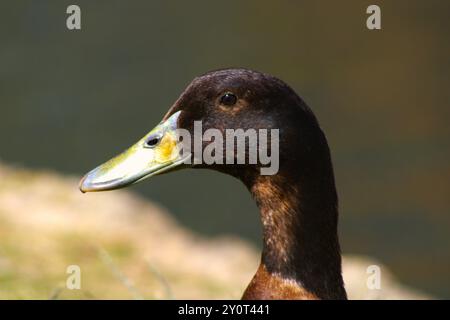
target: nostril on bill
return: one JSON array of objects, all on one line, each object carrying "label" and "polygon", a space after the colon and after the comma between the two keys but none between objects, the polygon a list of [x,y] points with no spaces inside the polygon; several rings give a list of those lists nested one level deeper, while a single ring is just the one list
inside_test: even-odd
[{"label": "nostril on bill", "polygon": [[159,135],[154,135],[149,137],[145,144],[146,147],[152,148],[156,146],[161,141],[162,135],[158,134]]}]

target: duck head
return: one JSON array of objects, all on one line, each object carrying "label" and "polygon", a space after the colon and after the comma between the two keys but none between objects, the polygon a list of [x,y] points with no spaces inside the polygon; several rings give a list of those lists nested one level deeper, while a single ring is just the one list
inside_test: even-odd
[{"label": "duck head", "polygon": [[[338,211],[334,175],[327,141],[313,113],[293,90],[282,81],[269,75],[244,69],[229,69],[211,72],[197,78],[192,81],[156,127],[126,151],[88,173],[79,183],[82,192],[118,189],[153,176],[186,167],[213,169],[236,177],[246,185],[260,209],[263,232],[263,247],[260,267],[243,296],[247,299],[346,299],[341,273],[341,261],[337,230]],[[228,145],[228,131],[257,132],[257,139],[252,144],[245,134],[241,137],[244,147],[239,149],[239,140]],[[261,150],[271,155],[276,164],[267,171],[268,162]],[[211,149],[211,143],[224,137],[227,141],[215,144]],[[206,161],[205,154],[213,155],[214,161]],[[252,159],[255,143],[258,155]],[[261,140],[261,132],[266,133],[266,139]]]},{"label": "duck head", "polygon": [[[188,86],[158,125],[136,143],[124,152],[89,172],[80,182],[80,191],[85,192],[110,190],[120,188],[136,183],[152,176],[187,167],[214,169],[234,176],[249,184],[266,170],[266,174],[277,174],[279,169],[288,170],[287,164],[296,162],[300,152],[305,149],[297,146],[304,144],[310,128],[318,125],[313,115],[293,90],[281,81],[269,75],[244,69],[229,69],[211,72],[194,79]],[[245,135],[240,137],[227,134],[231,132],[248,132],[249,128],[256,136],[256,143],[265,149],[266,163],[262,163],[260,149],[252,149]],[[203,161],[204,152],[208,151],[208,146],[214,161]],[[258,140],[260,132],[265,134],[264,141]],[[243,139],[243,149],[239,149],[239,138]],[[211,152],[211,142],[216,142],[214,152]],[[269,160],[277,163],[270,163],[269,171],[267,159],[270,155]],[[256,150],[256,154],[253,160],[249,159]],[[227,143],[231,139],[233,143],[230,147]],[[213,134],[203,135],[208,131]],[[219,144],[218,135],[221,140]]]}]

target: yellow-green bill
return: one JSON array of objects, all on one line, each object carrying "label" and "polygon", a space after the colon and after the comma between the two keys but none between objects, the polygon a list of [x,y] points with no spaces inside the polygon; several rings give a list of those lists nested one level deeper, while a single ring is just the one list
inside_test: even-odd
[{"label": "yellow-green bill", "polygon": [[87,192],[111,190],[121,188],[138,182],[149,177],[162,173],[181,165],[185,161],[180,156],[180,150],[178,145],[176,132],[177,126],[177,120],[181,111],[178,111],[165,121],[161,123],[141,139],[135,144],[121,154],[94,169],[84,176],[79,185],[81,192]]}]

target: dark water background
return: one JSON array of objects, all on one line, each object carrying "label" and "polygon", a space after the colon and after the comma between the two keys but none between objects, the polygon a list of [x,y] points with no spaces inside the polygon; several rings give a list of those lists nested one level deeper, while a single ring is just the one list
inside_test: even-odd
[{"label": "dark water background", "polygon": [[[340,198],[341,225],[340,229],[343,252],[374,256],[389,265],[402,281],[442,297],[450,298],[450,89],[450,41],[450,1],[375,1],[382,8],[382,31],[370,31],[365,28],[366,9],[373,1],[88,1],[21,1],[3,1],[0,5],[0,155],[1,161],[37,168],[49,168],[79,176],[133,143],[155,125],[193,77],[212,69],[235,66],[248,67],[276,75],[291,85],[315,111],[327,135],[331,146]],[[257,209],[242,185],[231,178],[209,171],[190,170],[155,178],[132,188],[165,206],[185,225],[203,234],[212,235],[232,233],[260,243],[260,229]],[[82,12],[82,31],[70,32],[65,27],[66,7],[73,3],[80,5]]]}]

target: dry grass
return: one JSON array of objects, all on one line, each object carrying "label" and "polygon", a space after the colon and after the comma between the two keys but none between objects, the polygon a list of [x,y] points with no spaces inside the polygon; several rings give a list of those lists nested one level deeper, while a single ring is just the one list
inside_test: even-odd
[{"label": "dry grass", "polygon": [[[128,192],[118,191],[111,193],[82,194],[77,190],[77,180],[46,172],[36,172],[0,165],[0,299],[164,299],[191,298],[230,299],[239,298],[258,265],[259,255],[251,245],[234,237],[202,238],[179,226],[165,210]],[[366,286],[366,268],[374,261],[358,257],[347,257],[344,264],[346,284],[350,298],[421,298],[426,296],[399,285],[385,267],[381,266],[383,271],[382,290],[368,290]],[[81,290],[68,290],[65,285],[67,277],[66,269],[69,265],[78,265],[81,269]]]}]

